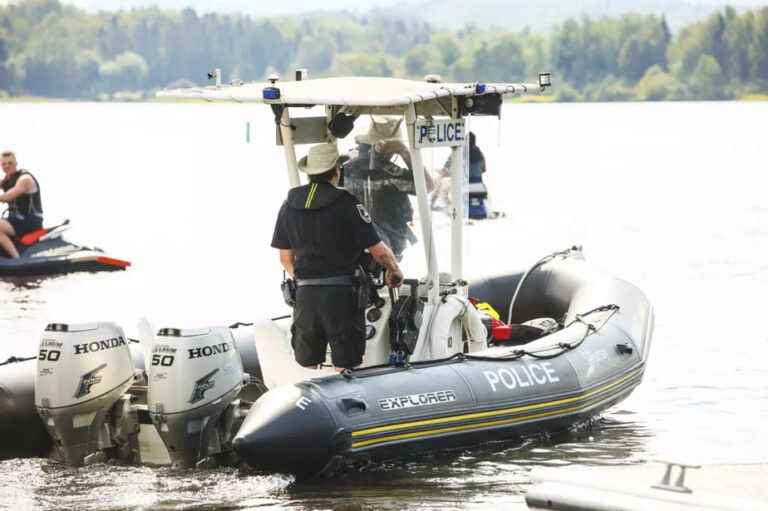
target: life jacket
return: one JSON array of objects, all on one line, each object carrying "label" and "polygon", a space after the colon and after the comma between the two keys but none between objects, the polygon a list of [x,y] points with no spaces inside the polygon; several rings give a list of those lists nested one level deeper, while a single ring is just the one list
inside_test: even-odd
[{"label": "life jacket", "polygon": [[42,218],[43,214],[40,186],[36,178],[29,172],[25,170],[19,170],[3,179],[0,185],[4,192],[7,192],[16,186],[17,182],[22,176],[27,175],[31,177],[34,181],[37,189],[34,193],[24,193],[13,200],[8,202],[8,211],[10,215],[33,215]]},{"label": "life jacket", "polygon": [[470,150],[469,163],[469,182],[471,183],[482,182],[482,175],[485,171],[485,159],[483,154],[476,146]]},{"label": "life jacket", "polygon": [[354,246],[349,232],[339,227],[345,208],[351,208],[356,212],[354,197],[348,191],[336,187],[328,183],[312,183],[290,189],[286,202],[287,210],[286,226],[295,258],[295,267],[297,276],[303,278],[312,278],[342,275],[350,275],[354,272],[355,264],[362,251]]}]

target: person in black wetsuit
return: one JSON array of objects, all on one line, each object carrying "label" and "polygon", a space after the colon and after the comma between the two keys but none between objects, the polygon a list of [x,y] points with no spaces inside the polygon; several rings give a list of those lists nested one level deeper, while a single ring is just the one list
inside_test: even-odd
[{"label": "person in black wetsuit", "polygon": [[0,219],[0,246],[7,255],[13,258],[18,258],[19,254],[13,242],[13,237],[19,237],[42,227],[43,221],[43,215],[40,188],[37,180],[29,171],[17,169],[17,162],[15,154],[10,151],[5,151],[0,155],[4,177],[0,185],[3,192],[0,196],[0,202],[8,203],[7,218]]},{"label": "person in black wetsuit", "polygon": [[350,193],[338,187],[342,172],[336,144],[321,144],[311,148],[308,155],[299,162],[299,170],[309,176],[309,184],[291,189],[278,214],[271,247],[279,249],[281,263],[286,272],[294,279],[297,287],[292,326],[292,344],[297,362],[304,367],[316,368],[326,360],[326,345],[330,344],[333,365],[339,370],[354,368],[362,363],[365,347],[365,328],[364,311],[358,307],[354,284],[355,267],[364,251],[368,250],[373,258],[387,270],[386,283],[393,287],[399,286],[404,277],[390,248],[381,241],[364,206]]}]

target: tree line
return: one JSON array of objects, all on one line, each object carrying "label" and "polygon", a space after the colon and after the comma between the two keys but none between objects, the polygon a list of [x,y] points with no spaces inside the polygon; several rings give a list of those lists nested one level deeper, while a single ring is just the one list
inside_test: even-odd
[{"label": "tree line", "polygon": [[521,81],[535,78],[539,71],[553,71],[556,99],[563,101],[727,99],[768,92],[768,7],[739,14],[730,7],[673,34],[662,16],[632,14],[596,20],[585,17],[564,22],[548,34],[485,30],[469,25],[459,30],[443,31],[422,22],[387,15],[319,14],[302,17],[262,19],[239,15],[198,14],[193,10],[169,11],[152,8],[113,12],[88,13],[55,0],[28,0],[0,7],[0,95],[23,95],[83,99],[109,99],[130,93],[149,96],[155,89],[205,83],[208,70],[221,67],[227,80],[259,80],[274,72],[285,76],[297,68],[309,68],[311,76],[346,75],[394,76],[420,79],[427,73],[436,73],[451,81]]}]

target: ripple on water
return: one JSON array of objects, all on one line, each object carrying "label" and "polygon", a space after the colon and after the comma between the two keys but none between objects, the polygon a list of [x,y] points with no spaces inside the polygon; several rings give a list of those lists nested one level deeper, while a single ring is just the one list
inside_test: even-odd
[{"label": "ripple on water", "polygon": [[243,476],[235,469],[221,469],[210,471],[181,471],[168,468],[160,468],[106,465],[102,464],[78,469],[66,468],[45,459],[4,461],[0,466],[0,508],[32,510],[59,510],[198,509],[213,508],[217,509],[242,508],[242,501],[247,501],[250,506],[262,506],[277,505],[279,492],[290,484],[291,478],[280,476]]}]

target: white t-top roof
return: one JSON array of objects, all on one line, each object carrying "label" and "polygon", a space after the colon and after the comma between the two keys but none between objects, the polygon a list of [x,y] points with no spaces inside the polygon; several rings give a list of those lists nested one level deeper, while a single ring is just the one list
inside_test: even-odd
[{"label": "white t-top roof", "polygon": [[[543,89],[539,84],[481,84],[479,92],[477,83],[433,83],[393,78],[371,77],[337,77],[284,82],[213,86],[159,91],[157,96],[161,98],[184,99],[201,99],[211,101],[255,102],[257,103],[355,106],[370,107],[391,107],[404,106],[449,96],[463,96],[493,93],[504,94],[538,93]],[[265,87],[277,87],[280,91],[280,98],[276,100],[264,100],[263,91]]]}]

